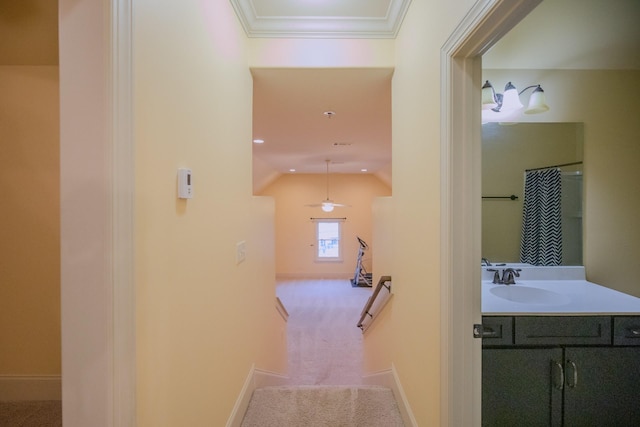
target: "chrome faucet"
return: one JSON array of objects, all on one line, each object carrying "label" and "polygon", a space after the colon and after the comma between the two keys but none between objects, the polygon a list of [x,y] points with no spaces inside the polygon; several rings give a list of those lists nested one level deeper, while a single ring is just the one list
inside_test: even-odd
[{"label": "chrome faucet", "polygon": [[502,283],[506,285],[516,284],[515,279],[515,277],[519,277],[520,276],[519,272],[522,271],[519,269],[508,268],[504,270],[503,269]]},{"label": "chrome faucet", "polygon": [[490,266],[492,265],[488,259],[483,257],[481,260],[481,265],[484,266]]},{"label": "chrome faucet", "polygon": [[500,270],[496,269],[487,269],[487,271],[495,272],[492,283],[496,284],[500,284],[509,285],[516,284],[515,277],[519,277],[521,269],[506,268],[502,270],[502,275],[500,274]]}]

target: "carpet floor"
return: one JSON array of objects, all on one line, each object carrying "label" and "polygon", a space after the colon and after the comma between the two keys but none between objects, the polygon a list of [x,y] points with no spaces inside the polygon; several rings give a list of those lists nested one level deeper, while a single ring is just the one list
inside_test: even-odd
[{"label": "carpet floor", "polygon": [[372,293],[372,288],[352,287],[349,280],[296,280],[280,281],[275,291],[289,313],[287,325],[288,359],[288,369],[289,385],[362,385],[363,346],[362,331],[356,326],[361,312]]},{"label": "carpet floor", "polygon": [[255,390],[244,418],[241,427],[297,427],[301,426],[310,427],[404,427],[402,419],[391,390],[383,387],[363,386],[354,387],[336,386],[294,386],[292,387],[266,387]]},{"label": "carpet floor", "polygon": [[61,401],[20,401],[18,402],[0,402],[0,426],[5,427],[62,427],[62,414]]},{"label": "carpet floor", "polygon": [[293,280],[278,283],[277,294],[289,313],[287,328],[289,386],[259,388],[255,389],[241,427],[400,427],[404,425],[393,393],[389,388],[362,385],[363,346],[361,330],[356,326],[361,312],[372,292],[372,288],[352,287],[349,280]]}]

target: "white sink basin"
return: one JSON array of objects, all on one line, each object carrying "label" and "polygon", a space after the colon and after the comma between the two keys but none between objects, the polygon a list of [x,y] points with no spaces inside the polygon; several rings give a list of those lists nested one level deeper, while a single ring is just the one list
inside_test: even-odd
[{"label": "white sink basin", "polygon": [[569,303],[570,299],[568,296],[544,289],[519,285],[504,285],[493,287],[490,291],[492,294],[500,298],[513,302],[526,304],[547,305],[564,305]]},{"label": "white sink basin", "polygon": [[563,279],[552,280],[548,279],[543,280],[524,278],[516,278],[516,285],[509,285],[493,284],[491,279],[482,281],[482,315],[528,315],[551,314],[567,315],[580,314],[605,314],[632,315],[636,316],[640,314],[640,298],[616,291],[585,280]]}]

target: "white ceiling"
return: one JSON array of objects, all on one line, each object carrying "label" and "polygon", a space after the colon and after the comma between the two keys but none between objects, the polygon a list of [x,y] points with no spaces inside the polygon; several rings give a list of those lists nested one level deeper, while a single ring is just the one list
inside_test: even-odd
[{"label": "white ceiling", "polygon": [[411,0],[301,0],[230,0],[246,32],[249,37],[289,37],[354,38],[363,37],[372,38],[392,38],[396,36]]},{"label": "white ceiling", "polygon": [[[295,168],[297,173],[324,173],[326,169],[325,159],[331,160],[330,172],[359,173],[364,167],[371,173],[383,172],[389,165],[391,154],[391,85],[392,69],[253,69],[254,87],[254,101],[253,136],[264,140],[265,144],[254,144],[254,156],[280,173],[288,173],[291,168]],[[334,112],[329,116],[325,112]]]}]

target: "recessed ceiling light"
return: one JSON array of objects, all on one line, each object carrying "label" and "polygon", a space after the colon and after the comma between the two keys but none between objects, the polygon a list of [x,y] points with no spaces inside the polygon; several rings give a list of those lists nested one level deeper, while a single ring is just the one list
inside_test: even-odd
[{"label": "recessed ceiling light", "polygon": [[296,169],[292,168],[288,170],[290,171],[288,172],[296,172]]},{"label": "recessed ceiling light", "polygon": [[264,142],[264,140],[262,139],[255,139],[252,141],[256,144],[263,144]]},{"label": "recessed ceiling light", "polygon": [[322,113],[330,119],[337,114],[333,111],[329,111],[331,110],[327,111],[324,111],[326,112]]},{"label": "recessed ceiling light", "polygon": [[362,167],[361,172],[366,172],[369,170],[365,168],[363,168]]}]

